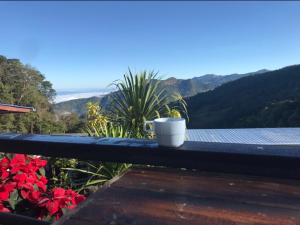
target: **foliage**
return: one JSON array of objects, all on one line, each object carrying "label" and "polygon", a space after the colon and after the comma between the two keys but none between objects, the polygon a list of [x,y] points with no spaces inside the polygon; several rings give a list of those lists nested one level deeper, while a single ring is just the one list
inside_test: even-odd
[{"label": "foliage", "polygon": [[171,109],[168,114],[170,116],[168,117],[177,118],[181,118],[181,115],[179,111],[175,109]]},{"label": "foliage", "polygon": [[[130,166],[130,164],[118,163],[101,163],[89,161],[79,161],[78,166],[74,167],[61,167],[62,171],[66,171],[69,178],[71,173],[73,176],[72,183],[74,188],[76,188],[80,192],[85,192],[97,185],[103,184],[114,177],[119,175],[126,171]],[[90,136],[101,137],[129,137],[129,133],[121,126],[112,122],[110,122],[108,117],[102,113],[101,107],[97,104],[91,102],[87,104],[87,125],[85,130]]]},{"label": "foliage", "polygon": [[78,133],[82,132],[82,130],[85,126],[85,118],[81,118],[75,113],[69,113],[71,114],[67,114],[61,115],[59,118],[60,123],[61,121],[63,133]]},{"label": "foliage", "polygon": [[190,113],[190,117],[191,123],[189,123],[189,128],[234,128],[257,127],[300,127],[300,119],[299,115],[300,109],[300,65],[295,65],[257,75],[249,76],[223,85],[215,90],[192,97],[187,99],[188,108]]},{"label": "foliage", "polygon": [[5,132],[9,131],[26,133],[30,132],[45,133],[51,133],[56,131],[60,131],[60,127],[54,116],[52,109],[52,102],[55,95],[55,91],[52,87],[52,84],[48,81],[45,78],[39,71],[27,65],[23,65],[18,59],[8,59],[3,56],[0,56],[0,95],[1,103],[14,104],[34,107],[37,112],[19,115],[1,115],[0,120],[0,131]]},{"label": "foliage", "polygon": [[108,117],[103,114],[100,106],[91,102],[88,102],[86,108],[87,106],[87,126],[90,127],[96,127],[100,129],[101,131],[99,132],[104,132],[108,123],[109,122]]},{"label": "foliage", "polygon": [[186,105],[181,95],[177,94],[170,95],[159,87],[160,81],[157,76],[158,74],[152,71],[150,72],[145,71],[134,74],[129,70],[127,74],[125,74],[123,80],[114,82],[114,84],[118,91],[112,96],[111,115],[117,116],[116,120],[124,126],[130,133],[134,137],[138,138],[145,137],[146,135],[143,130],[143,123],[147,120],[151,120],[163,116],[167,116],[170,114],[171,110],[168,104],[176,101],[178,106],[177,110],[182,110],[182,112],[186,114]]},{"label": "foliage", "polygon": [[53,221],[51,220],[56,220],[62,216],[67,209],[73,209],[79,203],[86,198],[82,195],[78,194],[71,189],[66,189],[59,187],[55,187],[51,190],[47,190],[47,184],[48,180],[45,176],[45,168],[47,161],[36,156],[34,157],[22,154],[10,155],[12,154],[5,154],[0,161],[1,168],[0,173],[1,180],[0,187],[0,212],[12,212],[20,214],[33,216],[39,219]]},{"label": "foliage", "polygon": [[89,102],[88,104],[87,102],[87,125],[85,131],[90,135],[88,136],[105,137],[129,137],[129,134],[123,127],[116,123],[114,123],[110,121],[108,116],[104,115],[104,114],[101,109],[101,107],[97,104]]},{"label": "foliage", "polygon": [[101,162],[103,163],[88,161],[80,161],[80,167],[74,168],[60,168],[63,170],[73,173],[77,175],[77,179],[73,179],[73,185],[74,189],[78,192],[87,194],[95,189],[96,186],[101,185],[105,183],[113,178],[122,174],[130,168],[131,164],[121,163],[113,163]]},{"label": "foliage", "polygon": [[[148,73],[145,71],[139,74],[133,75],[129,69],[129,74],[124,75],[124,81],[120,81],[114,84],[117,86],[118,90],[112,98],[114,103],[110,108],[111,114],[105,114],[97,103],[88,102],[87,107],[87,124],[86,131],[90,136],[103,137],[132,137],[137,138],[146,137],[142,130],[144,121],[148,119],[153,119],[161,116],[181,117],[180,111],[178,111],[176,107],[171,108],[167,105],[172,101],[177,100],[182,108],[184,113],[186,113],[185,103],[180,95],[174,95],[170,97],[162,90],[158,87],[159,83],[157,79],[157,74],[152,72]],[[119,163],[104,163],[80,162],[82,168],[63,168],[68,171],[77,172],[87,175],[89,177],[79,189],[79,191],[85,190],[89,187],[97,184],[101,184],[126,171],[130,166],[129,164]]]},{"label": "foliage", "polygon": [[59,186],[67,188],[72,188],[76,187],[76,184],[74,183],[74,179],[76,179],[73,174],[68,171],[60,169],[65,167],[72,168],[76,168],[78,165],[78,161],[77,159],[73,159],[55,158],[53,157],[49,159],[49,166],[48,170],[49,184],[50,187],[54,187]]}]

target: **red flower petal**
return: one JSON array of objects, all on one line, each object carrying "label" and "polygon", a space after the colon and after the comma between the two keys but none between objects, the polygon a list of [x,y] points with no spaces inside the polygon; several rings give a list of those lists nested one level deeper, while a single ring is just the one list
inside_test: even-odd
[{"label": "red flower petal", "polygon": [[13,177],[13,180],[19,183],[24,183],[25,182],[27,178],[26,174],[22,173],[20,174],[18,174]]},{"label": "red flower petal", "polygon": [[0,212],[10,212],[10,210],[8,208],[4,207],[2,203],[0,203]]},{"label": "red flower petal", "polygon": [[4,157],[4,158],[0,160],[0,166],[3,167],[8,167],[8,166],[10,162],[10,160],[6,157]]},{"label": "red flower petal", "polygon": [[33,192],[29,192],[28,199],[29,201],[34,203],[38,202],[39,199],[41,194],[39,191],[31,191]]},{"label": "red flower petal", "polygon": [[86,197],[82,195],[80,195],[78,194],[75,198],[76,204],[78,204],[86,199]]},{"label": "red flower petal", "polygon": [[50,214],[51,215],[55,214],[59,209],[59,201],[48,201],[46,205],[46,207]]},{"label": "red flower petal", "polygon": [[4,184],[1,189],[4,190],[4,191],[9,193],[10,195],[10,191],[11,192],[15,189],[16,185],[16,183],[14,182],[9,182],[11,183]]},{"label": "red flower petal", "polygon": [[54,198],[57,197],[61,197],[65,195],[65,189],[58,187],[56,188],[55,188],[52,190]]},{"label": "red flower petal", "polygon": [[22,191],[21,189],[21,194],[22,198],[27,199],[28,199],[28,197],[30,193],[30,191],[23,189]]},{"label": "red flower petal", "polygon": [[44,192],[46,192],[47,188],[45,184],[43,182],[39,181],[37,182],[36,183],[36,184],[39,188],[41,190]]},{"label": "red flower petal", "polygon": [[40,180],[43,184],[47,184],[48,182],[47,178],[44,176],[42,176],[41,175]]},{"label": "red flower petal", "polygon": [[3,181],[4,180],[9,176],[9,171],[8,173],[6,169],[2,169],[1,173],[1,177]]},{"label": "red flower petal", "polygon": [[9,197],[9,192],[5,191],[1,191],[3,192],[0,192],[0,200],[3,201],[7,201]]}]

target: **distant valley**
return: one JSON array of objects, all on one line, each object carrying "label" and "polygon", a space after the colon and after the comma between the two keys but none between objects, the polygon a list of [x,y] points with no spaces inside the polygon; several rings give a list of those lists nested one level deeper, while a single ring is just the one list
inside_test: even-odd
[{"label": "distant valley", "polygon": [[83,89],[59,90],[55,91],[57,92],[55,99],[55,103],[65,102],[67,101],[85,98],[97,97],[101,97],[113,91],[113,89],[109,88],[90,88],[88,89]]},{"label": "distant valley", "polygon": [[[172,77],[165,80],[161,81],[162,88],[167,91],[168,95],[176,92],[180,93],[184,97],[189,97],[194,95],[212,90],[222,85],[222,84],[252,75],[261,74],[269,71],[264,69],[258,71],[244,74],[240,74],[220,75],[209,74],[189,79],[179,79]],[[63,114],[76,113],[79,115],[83,115],[86,111],[85,107],[86,103],[91,101],[99,103],[104,109],[108,104],[110,100],[110,94],[106,95],[101,95],[102,92],[96,92],[94,90],[90,92],[76,93],[65,93],[65,96],[61,95],[58,102],[54,107],[55,112],[60,115]],[[85,95],[89,95],[92,97],[84,98]],[[67,98],[74,98],[70,100],[67,100]],[[65,98],[67,101],[61,101]],[[104,94],[106,90],[102,90]]]}]

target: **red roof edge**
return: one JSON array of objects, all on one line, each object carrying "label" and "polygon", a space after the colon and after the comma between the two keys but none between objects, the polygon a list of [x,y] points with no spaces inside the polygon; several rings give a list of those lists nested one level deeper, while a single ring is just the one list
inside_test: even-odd
[{"label": "red roof edge", "polygon": [[24,113],[33,112],[36,110],[32,107],[28,107],[15,105],[9,104],[1,104],[0,102],[0,113]]}]

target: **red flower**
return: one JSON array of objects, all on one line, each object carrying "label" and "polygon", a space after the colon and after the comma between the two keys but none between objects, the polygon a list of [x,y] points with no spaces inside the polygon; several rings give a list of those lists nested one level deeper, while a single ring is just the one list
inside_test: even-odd
[{"label": "red flower", "polygon": [[37,179],[36,183],[37,187],[41,190],[45,192],[46,192],[47,188],[46,183],[45,185],[45,181],[40,181],[42,180],[38,181]]},{"label": "red flower", "polygon": [[26,192],[35,190],[37,188],[41,191],[46,192],[47,188],[46,186],[47,180],[44,176],[40,176],[40,178],[35,174],[31,174],[22,173],[15,175],[13,178],[13,180],[17,182],[17,184],[18,188],[25,189],[27,189],[23,191],[24,196],[26,196],[28,195],[24,193]]},{"label": "red flower", "polygon": [[12,166],[11,173],[15,174],[20,171],[27,172],[28,172],[28,168],[26,166],[26,156],[23,154],[16,154],[12,160],[11,160],[10,164],[11,168]]},{"label": "red flower", "polygon": [[12,159],[10,164],[12,168],[11,173],[15,174],[20,171],[27,173],[33,173],[40,169],[42,167],[46,166],[47,162],[46,160],[43,160],[38,157],[31,157],[21,154],[16,154],[13,159]]},{"label": "red flower", "polygon": [[75,200],[76,204],[78,204],[84,201],[85,199],[86,201],[86,197],[83,195],[78,194],[75,196]]},{"label": "red flower", "polygon": [[18,183],[18,187],[22,187],[20,186],[23,185],[25,182],[27,178],[27,175],[25,173],[21,173],[16,175],[13,177],[13,180],[17,182]]},{"label": "red flower", "polygon": [[49,211],[50,215],[53,215],[58,212],[59,208],[59,201],[53,200],[55,201],[48,201],[48,203],[46,205],[47,210]]},{"label": "red flower", "polygon": [[52,196],[53,194],[52,201],[55,202],[56,202],[55,205],[58,204],[59,209],[60,208],[64,208],[66,205],[66,200],[65,191],[66,193],[65,189],[58,187],[59,188],[54,188],[52,191]]},{"label": "red flower", "polygon": [[84,200],[86,198],[82,195],[81,195],[70,189],[66,190],[62,188],[58,187],[51,190],[49,198],[45,197],[41,198],[39,202],[40,207],[45,207],[49,213],[50,215],[54,215],[56,219],[60,218],[63,214],[63,213],[62,209],[65,208],[72,209],[76,207],[78,203]]},{"label": "red flower", "polygon": [[41,176],[40,178],[40,182],[41,182],[46,185],[48,182],[47,178],[45,176]]},{"label": "red flower", "polygon": [[29,199],[29,197],[30,191],[29,191],[26,189],[22,189],[20,192],[23,199]]},{"label": "red flower", "polygon": [[40,174],[38,170],[46,165],[47,161],[37,157],[28,156],[23,154],[15,154],[11,160],[7,157],[2,158],[0,161],[0,175],[1,179],[0,186],[0,212],[8,212],[11,210],[5,207],[10,196],[11,192],[17,190],[18,197],[23,199],[23,201],[27,201],[33,205],[39,207],[38,218],[42,219],[48,216],[53,216],[57,221],[63,214],[63,209],[66,208],[71,209],[76,207],[81,201],[85,200],[85,197],[70,189],[66,190],[60,187],[53,188],[52,190],[47,192],[47,186],[48,181],[46,177]]},{"label": "red flower", "polygon": [[0,200],[3,201],[7,201],[11,192],[12,192],[16,185],[16,184],[12,182],[10,183],[4,184],[0,186]]},{"label": "red flower", "polygon": [[1,177],[3,181],[5,179],[9,176],[9,172],[10,164],[9,166],[10,160],[6,157],[4,157],[4,158],[0,160],[1,173]]},{"label": "red flower", "polygon": [[37,157],[33,158],[31,160],[31,166],[33,171],[35,172],[41,168],[46,166],[47,162],[46,160],[43,160]]},{"label": "red flower", "polygon": [[41,192],[37,191],[33,191],[28,193],[30,194],[27,196],[27,197],[29,201],[33,203],[37,203],[38,202],[40,198]]},{"label": "red flower", "polygon": [[70,200],[71,198],[71,203],[75,205],[76,205],[85,200],[86,199],[85,196],[79,194],[71,189],[67,189],[69,190],[66,190],[66,195],[69,196]]},{"label": "red flower", "polygon": [[24,188],[30,190],[34,190],[34,186],[33,186],[35,182],[35,177],[34,179],[33,175],[24,173],[22,173],[15,175],[13,178],[13,180],[17,182],[18,189],[19,188]]},{"label": "red flower", "polygon": [[0,212],[10,212],[10,210],[4,206],[2,202],[0,204]]},{"label": "red flower", "polygon": [[52,191],[54,199],[55,198],[59,198],[64,196],[66,191],[64,191],[66,190],[60,187],[56,187],[58,188],[54,188]]},{"label": "red flower", "polygon": [[4,192],[0,192],[0,200],[3,201],[7,201],[9,197],[9,192],[3,191]]},{"label": "red flower", "polygon": [[9,182],[11,183],[7,183],[3,185],[4,190],[10,192],[12,192],[16,186],[16,183],[14,182]]}]

